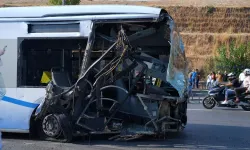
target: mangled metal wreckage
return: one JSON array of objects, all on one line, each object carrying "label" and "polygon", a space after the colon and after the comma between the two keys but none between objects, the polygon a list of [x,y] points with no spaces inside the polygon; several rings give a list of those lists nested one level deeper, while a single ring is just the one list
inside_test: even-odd
[{"label": "mangled metal wreckage", "polygon": [[[93,21],[91,30],[87,45],[84,52],[81,71],[77,82],[71,86],[67,86],[65,76],[62,75],[66,72],[51,70],[52,80],[47,86],[46,91],[46,98],[36,111],[36,120],[40,121],[42,126],[42,133],[47,140],[71,141],[73,136],[78,135],[103,134],[112,133],[117,135],[111,139],[123,139],[127,140],[131,139],[138,138],[144,135],[164,135],[168,132],[179,132],[185,127],[187,120],[186,67],[187,69],[185,54],[181,38],[174,24],[173,20],[166,11],[161,11],[160,17],[155,20],[142,20],[118,21],[114,23],[96,22]],[[104,53],[97,59],[91,59],[93,52],[100,50]]]}]

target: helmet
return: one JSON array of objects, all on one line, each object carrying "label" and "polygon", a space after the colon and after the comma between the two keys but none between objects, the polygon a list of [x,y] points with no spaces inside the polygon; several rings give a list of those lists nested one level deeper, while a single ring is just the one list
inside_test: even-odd
[{"label": "helmet", "polygon": [[250,69],[245,69],[244,72],[245,75],[248,76],[250,75]]},{"label": "helmet", "polygon": [[236,79],[237,78],[235,74],[234,73],[230,73],[227,75],[229,80]]}]

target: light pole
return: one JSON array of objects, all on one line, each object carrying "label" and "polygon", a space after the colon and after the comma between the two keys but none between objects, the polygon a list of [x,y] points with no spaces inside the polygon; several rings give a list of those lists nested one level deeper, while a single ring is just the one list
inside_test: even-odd
[{"label": "light pole", "polygon": [[62,5],[65,5],[65,0],[62,0]]}]

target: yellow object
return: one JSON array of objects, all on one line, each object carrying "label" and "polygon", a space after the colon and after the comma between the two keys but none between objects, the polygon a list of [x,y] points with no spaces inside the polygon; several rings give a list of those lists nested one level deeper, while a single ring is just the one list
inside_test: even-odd
[{"label": "yellow object", "polygon": [[47,83],[51,81],[51,73],[47,71],[44,71],[42,75],[41,81],[39,82],[43,83]]},{"label": "yellow object", "polygon": [[156,86],[159,87],[161,86],[162,80],[158,78],[156,80]]}]

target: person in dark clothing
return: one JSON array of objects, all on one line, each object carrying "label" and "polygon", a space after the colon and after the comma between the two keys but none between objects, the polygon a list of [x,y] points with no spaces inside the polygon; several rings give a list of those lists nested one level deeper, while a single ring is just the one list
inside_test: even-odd
[{"label": "person in dark clothing", "polygon": [[227,82],[228,80],[228,75],[226,71],[225,71],[222,78],[223,78],[223,82]]},{"label": "person in dark clothing", "polygon": [[228,87],[232,87],[233,89],[226,89],[225,94],[225,100],[221,103],[224,104],[228,104],[228,95],[235,94],[236,94],[234,89],[236,88],[239,88],[241,85],[241,83],[234,73],[230,73],[227,75],[229,82],[230,80],[230,83],[225,85]]},{"label": "person in dark clothing", "polygon": [[196,78],[196,88],[198,89],[199,88],[200,74],[198,69],[196,69],[196,75],[197,73]]},{"label": "person in dark clothing", "polygon": [[249,93],[250,91],[250,69],[245,69],[244,72],[245,77],[241,87],[236,88],[235,91],[236,95],[236,99],[235,102],[238,103],[240,102],[240,99],[239,98],[241,94],[245,92],[245,93]]}]

